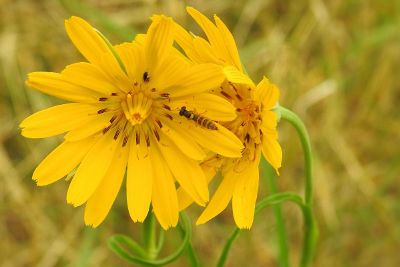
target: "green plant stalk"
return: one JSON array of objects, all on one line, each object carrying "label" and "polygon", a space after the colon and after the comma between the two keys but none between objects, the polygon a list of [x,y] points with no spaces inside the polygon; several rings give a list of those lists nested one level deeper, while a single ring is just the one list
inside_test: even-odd
[{"label": "green plant stalk", "polygon": [[[279,248],[279,265],[282,267],[289,267],[289,253],[286,230],[285,224],[281,208],[281,204],[276,204],[272,206],[272,207],[277,227],[278,240]],[[278,192],[278,189],[275,174],[272,171],[266,175],[267,182],[269,190],[269,195],[273,195],[280,192]],[[266,160],[262,156],[261,163],[261,167],[262,165],[265,172],[271,169]]]},{"label": "green plant stalk", "polygon": [[[274,205],[280,204],[287,201],[292,202],[298,205],[302,209],[303,215],[305,207],[302,198],[296,194],[288,192],[278,193],[269,196],[263,199],[257,203],[255,210],[255,216],[263,209],[269,206]],[[226,242],[217,263],[217,267],[223,267],[227,258],[228,254],[233,243],[240,233],[241,232],[239,228],[236,228],[232,233],[229,238]]]},{"label": "green plant stalk", "polygon": [[[200,265],[199,260],[193,247],[191,242],[191,238],[190,238],[187,243],[187,254],[192,267],[199,267]],[[182,237],[184,237],[185,233],[184,225],[180,222],[178,226]],[[186,214],[181,215],[184,216],[186,216]]]},{"label": "green plant stalk", "polygon": [[157,258],[158,251],[157,247],[156,232],[156,226],[154,216],[152,212],[149,212],[149,213],[145,220],[143,224],[143,230],[144,246],[146,250],[148,259],[152,260]]},{"label": "green plant stalk", "polygon": [[289,110],[283,107],[279,106],[278,110],[281,114],[282,119],[288,121],[296,130],[300,139],[304,155],[305,167],[305,189],[304,191],[305,207],[303,211],[304,219],[304,234],[303,249],[301,259],[300,266],[305,267],[310,266],[313,256],[317,238],[318,235],[316,225],[313,214],[313,197],[312,168],[313,164],[312,157],[311,146],[309,136],[306,128],[304,124],[301,120],[296,114]]}]

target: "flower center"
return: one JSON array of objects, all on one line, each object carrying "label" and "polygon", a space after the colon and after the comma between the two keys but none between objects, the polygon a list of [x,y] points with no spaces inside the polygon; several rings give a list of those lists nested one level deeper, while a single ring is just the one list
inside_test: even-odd
[{"label": "flower center", "polygon": [[129,92],[121,103],[122,109],[126,118],[132,125],[141,124],[148,117],[151,112],[152,106],[152,100],[141,92],[134,94]]}]

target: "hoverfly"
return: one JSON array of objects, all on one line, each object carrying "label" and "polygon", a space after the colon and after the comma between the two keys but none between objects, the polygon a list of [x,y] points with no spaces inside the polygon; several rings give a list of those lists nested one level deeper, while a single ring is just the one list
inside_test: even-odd
[{"label": "hoverfly", "polygon": [[194,121],[199,125],[211,130],[216,130],[218,129],[215,123],[209,119],[208,119],[205,117],[195,113],[186,109],[186,106],[182,106],[179,112],[179,115],[182,116],[186,117],[186,118]]}]

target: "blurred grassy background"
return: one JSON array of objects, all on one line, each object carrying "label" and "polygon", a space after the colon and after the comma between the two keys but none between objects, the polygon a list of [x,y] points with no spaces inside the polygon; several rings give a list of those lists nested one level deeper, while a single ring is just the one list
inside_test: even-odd
[{"label": "blurred grassy background", "polygon": [[[136,32],[144,31],[149,23],[148,17],[154,13],[161,12],[174,17],[179,22],[198,32],[197,28],[185,12],[185,4],[196,7],[210,16],[215,13],[223,19],[235,35],[244,64],[257,82],[264,74],[281,88],[281,104],[299,113],[309,128],[315,154],[315,175],[316,211],[320,229],[320,239],[316,253],[315,266],[400,266],[400,184],[399,180],[400,166],[400,2],[395,0],[338,0],[280,1],[276,0],[228,1],[199,1],[89,0],[85,1],[51,0],[0,0],[0,250],[0,267],[36,266],[129,266],[109,251],[106,245],[107,237],[114,233],[124,233],[139,238],[140,226],[131,223],[126,209],[124,192],[119,197],[106,221],[96,231],[83,226],[83,209],[66,205],[65,196],[67,185],[64,181],[39,189],[30,178],[33,170],[40,161],[61,139],[27,140],[19,135],[18,124],[27,115],[56,103],[55,99],[26,88],[24,82],[27,73],[34,71],[61,71],[65,65],[83,60],[66,36],[63,25],[64,19],[72,15],[82,16],[103,32],[114,43],[130,40]],[[276,226],[271,211],[264,211],[256,220],[252,231],[241,234],[229,255],[228,266],[277,266]],[[230,211],[225,213],[207,225],[194,228],[193,238],[195,247],[206,267],[214,263],[224,241],[233,228]],[[298,139],[293,129],[285,123],[280,123],[280,138],[284,151],[283,167],[278,181],[280,189],[302,192],[302,158]],[[296,207],[290,204],[283,206],[290,242],[291,262],[297,262],[301,245],[301,216]],[[167,251],[180,241],[175,231],[169,231]],[[182,259],[170,266],[187,266],[188,262]],[[192,219],[200,212],[197,208],[190,208]],[[265,196],[266,182],[262,181],[261,195]]]}]

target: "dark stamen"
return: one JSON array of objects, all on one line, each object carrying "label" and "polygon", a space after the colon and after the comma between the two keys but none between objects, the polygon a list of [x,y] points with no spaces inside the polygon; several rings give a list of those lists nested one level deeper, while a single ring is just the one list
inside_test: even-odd
[{"label": "dark stamen", "polygon": [[146,140],[147,147],[151,146],[150,145],[150,140],[148,135],[145,136]]},{"label": "dark stamen", "polygon": [[250,135],[247,133],[245,137],[245,141],[248,142],[249,142],[250,138]]},{"label": "dark stamen", "polygon": [[105,101],[109,98],[105,97],[101,97],[100,96],[99,101]]},{"label": "dark stamen", "polygon": [[140,144],[140,136],[138,132],[136,132],[136,143],[137,145]]},{"label": "dark stamen", "polygon": [[124,135],[123,144],[122,142],[122,147],[126,146],[126,145],[128,141],[129,136],[127,134],[125,137]]},{"label": "dark stamen", "polygon": [[164,127],[163,126],[161,122],[157,119],[155,120],[159,127],[160,128]]},{"label": "dark stamen", "polygon": [[104,108],[97,111],[98,114],[106,113],[105,112],[109,110],[106,108]]},{"label": "dark stamen", "polygon": [[157,131],[154,129],[153,131],[157,139],[157,141],[160,141],[160,137]]},{"label": "dark stamen", "polygon": [[171,110],[171,107],[165,104],[163,104],[163,107],[168,110]]},{"label": "dark stamen", "polygon": [[170,114],[166,113],[164,115],[171,120],[173,120],[173,118]]},{"label": "dark stamen", "polygon": [[244,99],[238,94],[236,94],[236,96],[238,99],[238,100],[242,101]]},{"label": "dark stamen", "polygon": [[115,134],[113,138],[115,139],[113,140],[117,140],[117,139],[120,133],[120,129],[117,129]]},{"label": "dark stamen", "polygon": [[160,96],[163,97],[168,98],[169,97],[169,93],[161,93]]},{"label": "dark stamen", "polygon": [[111,93],[111,96],[115,96],[119,95],[115,92]]},{"label": "dark stamen", "polygon": [[116,120],[117,116],[115,114],[110,120],[109,122],[112,123]]},{"label": "dark stamen", "polygon": [[227,98],[229,99],[233,99],[232,98],[229,94],[224,91],[221,91],[221,94]]},{"label": "dark stamen", "polygon": [[112,125],[107,126],[106,128],[104,128],[102,132],[103,132],[103,134],[107,133],[110,129]]},{"label": "dark stamen", "polygon": [[152,88],[151,91],[151,92],[155,92],[156,90],[156,88]]}]

